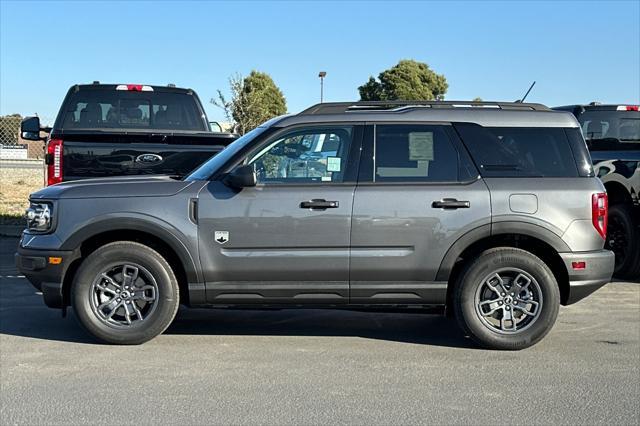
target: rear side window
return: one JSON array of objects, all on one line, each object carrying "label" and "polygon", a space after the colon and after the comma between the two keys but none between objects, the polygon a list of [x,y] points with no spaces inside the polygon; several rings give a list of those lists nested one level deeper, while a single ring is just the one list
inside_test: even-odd
[{"label": "rear side window", "polygon": [[455,127],[469,151],[473,159],[484,177],[575,177],[579,175],[571,147],[564,129],[558,128],[484,127],[469,123],[457,123]]},{"label": "rear side window", "polygon": [[458,153],[449,138],[442,126],[424,125],[376,125],[374,168],[376,182],[453,182],[458,180]]},{"label": "rear side window", "polygon": [[56,127],[60,127],[65,130],[109,128],[128,129],[142,129],[204,131],[208,130],[207,124],[203,118],[194,96],[186,93],[139,91],[124,91],[109,88],[103,89],[79,90],[68,97],[62,111],[63,117],[60,117]]}]

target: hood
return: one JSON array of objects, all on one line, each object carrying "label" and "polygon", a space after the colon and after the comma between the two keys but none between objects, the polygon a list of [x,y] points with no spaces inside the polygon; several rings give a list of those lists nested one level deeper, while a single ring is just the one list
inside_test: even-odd
[{"label": "hood", "polygon": [[30,199],[90,198],[154,197],[171,196],[183,190],[196,182],[176,180],[168,176],[129,176],[125,177],[114,177],[90,179],[64,182],[44,188],[30,195]]}]

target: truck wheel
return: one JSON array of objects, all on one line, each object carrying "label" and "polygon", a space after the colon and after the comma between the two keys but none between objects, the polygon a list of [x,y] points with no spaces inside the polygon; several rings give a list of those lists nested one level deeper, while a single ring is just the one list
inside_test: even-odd
[{"label": "truck wheel", "polygon": [[83,261],[74,278],[71,296],[72,305],[81,324],[93,335],[102,341],[114,344],[141,344],[162,333],[169,326],[176,314],[179,304],[179,288],[174,274],[170,266],[161,255],[149,247],[139,243],[122,241],[111,243],[101,247],[92,253]]},{"label": "truck wheel", "polygon": [[559,309],[560,297],[558,285],[552,272],[544,262],[534,255],[521,249],[504,247],[487,250],[467,265],[460,275],[454,293],[454,309],[459,325],[472,339],[485,348],[494,349],[519,350],[533,345],[542,339],[554,325]]},{"label": "truck wheel", "polygon": [[621,278],[636,278],[640,272],[640,232],[637,225],[633,223],[632,214],[629,207],[623,204],[617,204],[609,207],[607,237],[605,247],[615,253],[615,261],[614,276]]}]

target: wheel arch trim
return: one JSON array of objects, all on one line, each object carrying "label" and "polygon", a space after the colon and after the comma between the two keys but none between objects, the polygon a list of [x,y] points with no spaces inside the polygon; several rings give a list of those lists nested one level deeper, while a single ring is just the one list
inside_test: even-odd
[{"label": "wheel arch trim", "polygon": [[147,233],[159,239],[172,249],[178,257],[186,274],[188,282],[201,282],[201,275],[195,259],[190,253],[183,239],[187,239],[175,227],[168,223],[154,217],[137,214],[130,214],[126,216],[119,215],[117,216],[107,215],[96,218],[74,230],[61,246],[61,250],[72,250],[79,249],[83,243],[91,238],[101,234],[107,234],[111,232],[136,231]]},{"label": "wheel arch trim", "polygon": [[505,235],[519,235],[537,239],[549,245],[558,253],[571,251],[568,245],[555,233],[539,225],[520,221],[505,221],[496,223],[482,225],[467,232],[458,238],[455,242],[448,250],[442,260],[436,276],[436,281],[448,281],[453,270],[456,261],[465,250],[474,244],[490,237]]}]

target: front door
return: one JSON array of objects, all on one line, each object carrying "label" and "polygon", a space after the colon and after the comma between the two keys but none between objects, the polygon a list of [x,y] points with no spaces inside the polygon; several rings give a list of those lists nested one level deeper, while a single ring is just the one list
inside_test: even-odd
[{"label": "front door", "polygon": [[207,302],[214,304],[341,304],[349,302],[349,251],[352,208],[359,152],[361,126],[323,126],[298,128],[276,133],[261,143],[241,160],[240,164],[254,164],[257,176],[257,186],[235,191],[219,181],[212,181],[200,192],[198,200],[199,247],[205,282]]}]

